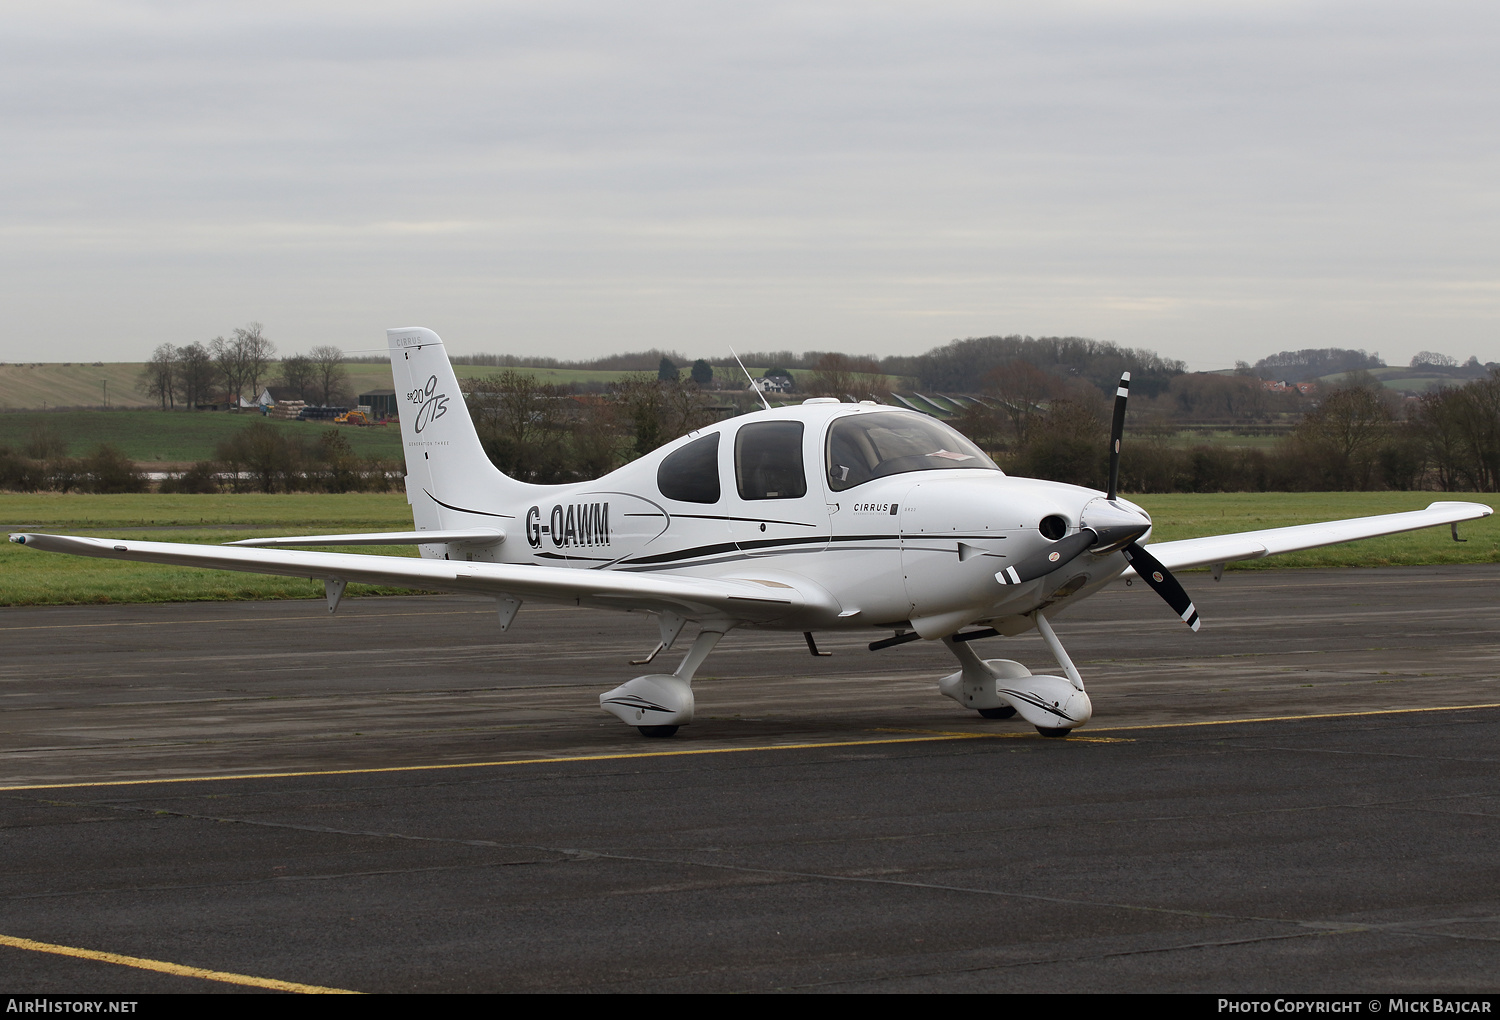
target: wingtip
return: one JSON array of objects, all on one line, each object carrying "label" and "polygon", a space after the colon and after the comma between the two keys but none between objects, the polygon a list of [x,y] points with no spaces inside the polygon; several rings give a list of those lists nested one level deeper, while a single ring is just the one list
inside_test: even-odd
[{"label": "wingtip", "polygon": [[1426,509],[1430,511],[1437,510],[1447,510],[1461,508],[1467,510],[1478,510],[1477,517],[1487,517],[1494,513],[1493,508],[1488,505],[1471,501],[1436,501],[1429,504]]}]

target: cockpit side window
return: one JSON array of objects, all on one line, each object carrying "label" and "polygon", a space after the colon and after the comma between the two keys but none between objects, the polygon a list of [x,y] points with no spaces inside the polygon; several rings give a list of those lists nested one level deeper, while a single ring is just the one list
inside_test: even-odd
[{"label": "cockpit side window", "polygon": [[944,469],[978,469],[998,471],[998,467],[976,446],[956,431],[933,419],[913,413],[891,412],[875,412],[838,418],[829,429],[827,453],[829,486],[833,491],[843,491],[879,477],[914,471]]},{"label": "cockpit side window", "polygon": [[718,502],[721,494],[718,463],[719,433],[712,433],[681,448],[664,458],[658,470],[657,484],[660,491],[667,498],[687,502],[710,504]]},{"label": "cockpit side window", "polygon": [[795,421],[770,421],[747,424],[739,429],[735,443],[735,466],[738,491],[741,498],[747,500],[800,498],[806,494],[807,486],[802,453],[803,423]]}]

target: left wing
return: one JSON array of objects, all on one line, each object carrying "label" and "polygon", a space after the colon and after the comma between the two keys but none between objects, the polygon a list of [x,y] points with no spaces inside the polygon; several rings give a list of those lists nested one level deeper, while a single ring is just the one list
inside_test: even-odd
[{"label": "left wing", "polygon": [[[1486,517],[1493,513],[1491,507],[1477,502],[1433,502],[1423,510],[1190,539],[1151,544],[1145,548],[1169,569],[1180,569],[1261,557]],[[1136,572],[1128,569],[1121,577],[1134,577]]]},{"label": "left wing", "polygon": [[836,617],[841,609],[831,595],[811,582],[777,574],[778,579],[697,577],[527,565],[426,559],[353,553],[335,553],[135,541],[37,534],[12,534],[9,541],[42,550],[98,557],[339,581],[423,588],[564,603],[619,610],[640,609],[671,612],[695,621],[710,619],[763,624],[809,609]]}]

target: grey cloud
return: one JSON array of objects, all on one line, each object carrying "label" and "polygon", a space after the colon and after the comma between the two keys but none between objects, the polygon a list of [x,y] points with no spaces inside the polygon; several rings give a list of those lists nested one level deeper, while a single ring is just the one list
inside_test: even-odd
[{"label": "grey cloud", "polygon": [[902,351],[987,332],[1081,332],[1208,364],[1285,347],[1333,344],[1413,351],[1452,336],[1452,353],[1500,359],[1496,332],[1496,16],[1483,4],[1112,5],[551,3],[285,6],[29,5],[0,42],[0,119],[9,141],[0,199],[8,255],[0,293],[28,336],[47,336],[73,356],[140,356],[161,338],[184,342],[251,317],[267,322],[283,346],[378,339],[380,326],[424,320],[466,347],[573,354],[655,343],[699,351],[704,342]]}]

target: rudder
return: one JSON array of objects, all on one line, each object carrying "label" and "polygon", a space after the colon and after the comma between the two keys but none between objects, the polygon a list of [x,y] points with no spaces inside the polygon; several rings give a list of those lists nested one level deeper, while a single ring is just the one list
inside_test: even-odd
[{"label": "rudder", "polygon": [[497,469],[485,454],[442,341],[435,332],[418,326],[387,330],[390,359],[401,410],[399,419],[407,472],[406,487],[418,530],[448,529],[491,524],[514,504],[526,500],[537,487],[511,478]]}]

